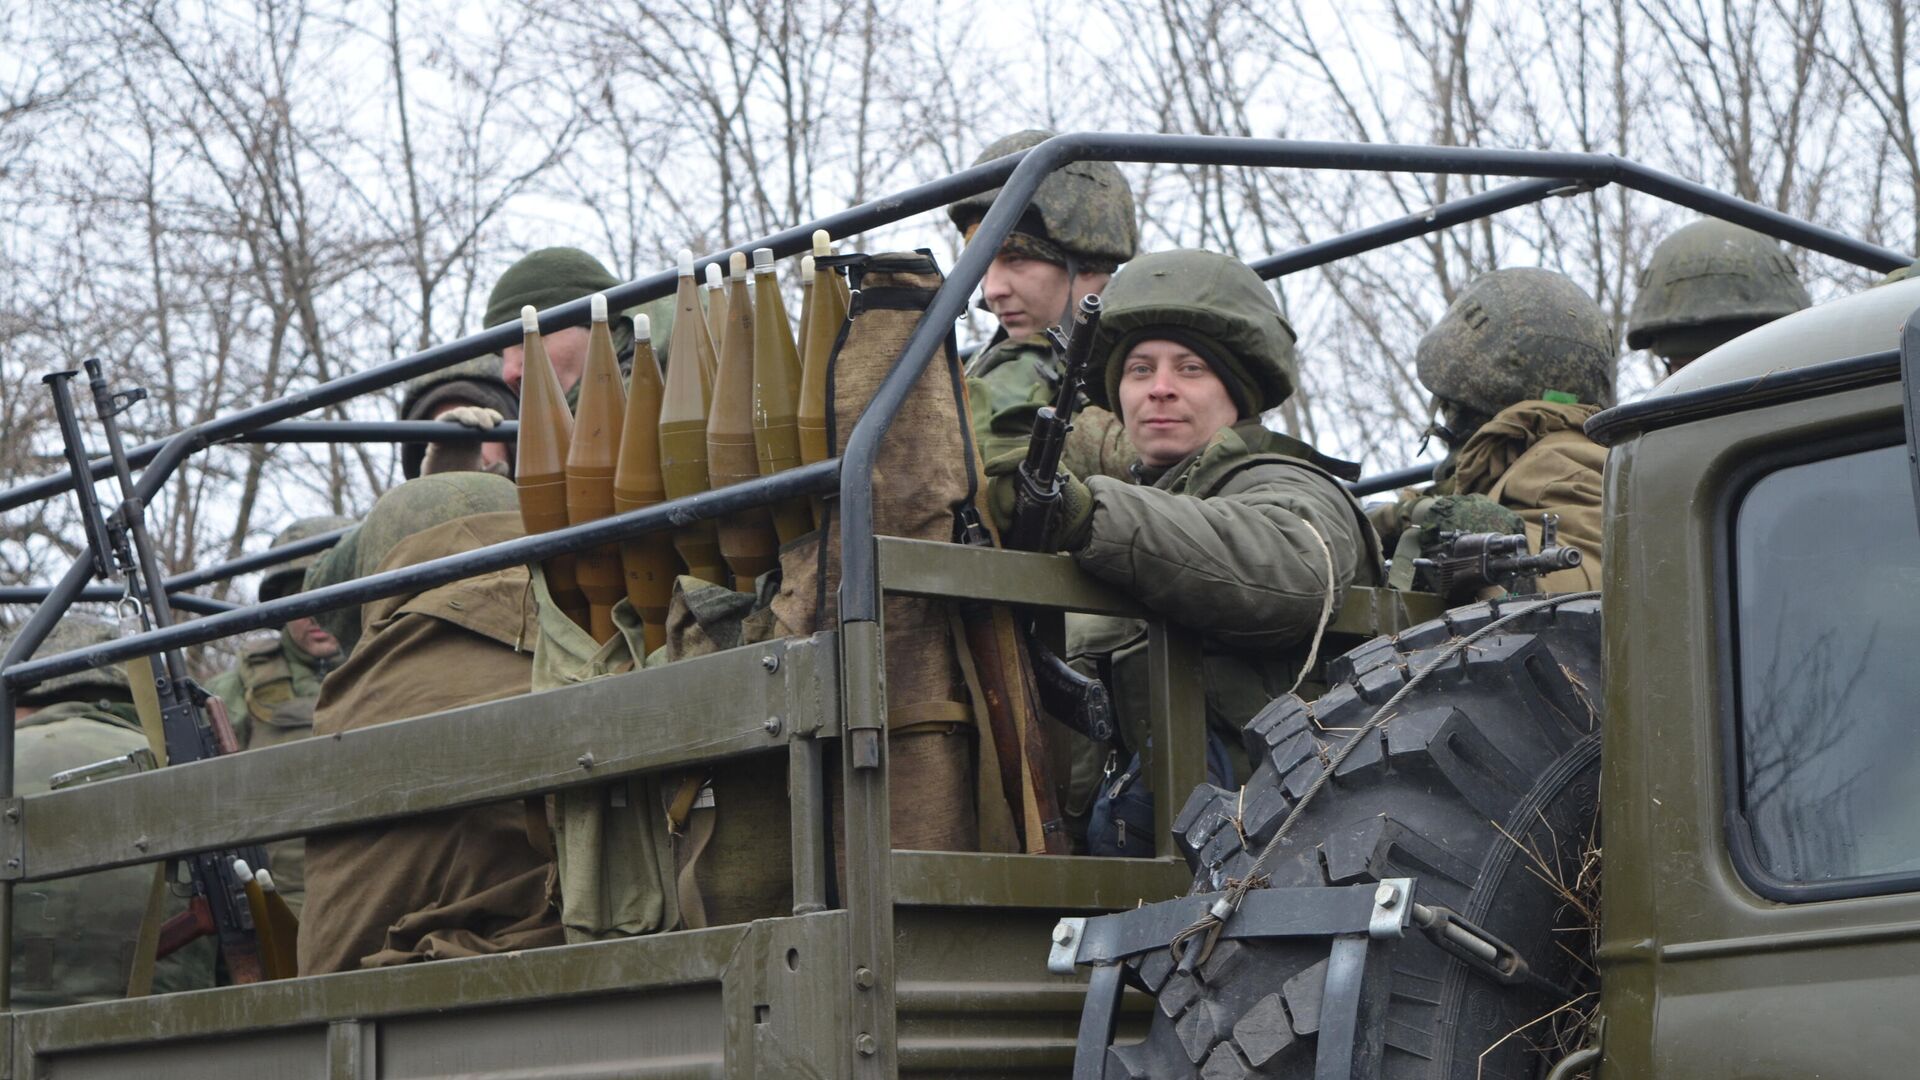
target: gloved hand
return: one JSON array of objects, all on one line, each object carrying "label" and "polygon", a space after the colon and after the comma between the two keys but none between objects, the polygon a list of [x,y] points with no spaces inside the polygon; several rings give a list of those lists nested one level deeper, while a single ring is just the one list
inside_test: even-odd
[{"label": "gloved hand", "polygon": [[[1093,511],[1093,496],[1088,486],[1063,467],[1060,472],[1061,500],[1055,511],[1043,547],[1047,551],[1072,551],[1084,546],[1090,535]],[[985,472],[988,479],[986,494],[987,509],[1002,534],[1011,529],[1019,481],[1018,471],[1027,451],[1020,449],[1003,454],[986,463]]]},{"label": "gloved hand", "polygon": [[1524,523],[1517,513],[1481,494],[1431,496],[1416,502],[1409,517],[1409,525],[1419,528],[1423,553],[1430,553],[1441,544],[1441,532],[1472,533],[1524,534]]},{"label": "gloved hand", "polygon": [[[486,471],[505,476],[510,472],[504,465],[488,466],[483,462],[481,443],[429,443],[421,468],[422,475],[463,471]],[[470,405],[456,407],[438,415],[436,420],[453,423],[488,432],[506,419],[500,411],[483,406]]]},{"label": "gloved hand", "polygon": [[1434,557],[1443,544],[1442,533],[1495,533],[1503,535],[1525,534],[1524,522],[1515,512],[1480,494],[1449,494],[1425,496],[1398,504],[1396,517],[1402,529],[1393,547],[1388,578],[1389,588],[1405,590],[1414,588],[1416,583],[1415,559]]}]

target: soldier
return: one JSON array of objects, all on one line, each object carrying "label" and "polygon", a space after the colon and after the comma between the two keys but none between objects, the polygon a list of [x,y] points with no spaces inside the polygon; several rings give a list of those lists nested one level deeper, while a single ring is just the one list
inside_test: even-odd
[{"label": "soldier", "polygon": [[1627,330],[1627,344],[1630,349],[1649,349],[1663,359],[1670,376],[1699,356],[1763,324],[1810,306],[1810,297],[1789,258],[1766,236],[1718,219],[1705,219],[1685,226],[1659,242],[1641,275]]},{"label": "soldier", "polygon": [[[1186,250],[1145,255],[1115,276],[1093,355],[1103,366],[1087,388],[1091,400],[1114,413],[1139,456],[1131,482],[1100,476],[1064,480],[1065,494],[1048,547],[1071,552],[1084,571],[1120,587],[1199,638],[1204,655],[1208,726],[1215,749],[1242,783],[1250,772],[1239,733],[1259,710],[1309,676],[1320,627],[1348,585],[1379,581],[1378,542],[1359,507],[1337,479],[1358,470],[1261,425],[1260,415],[1288,398],[1297,385],[1292,332],[1267,288],[1245,263],[1211,252]],[[1146,632],[1133,620],[1082,617],[1069,625],[1069,652],[1110,665],[1116,705],[1129,748],[1145,749]],[[1010,524],[1018,450],[990,463],[989,506],[1002,528]],[[1093,850],[1103,851],[1097,816]]]},{"label": "soldier", "polygon": [[[242,750],[304,738],[311,734],[312,713],[322,678],[340,662],[341,643],[311,616],[287,622],[276,639],[245,646],[235,667],[212,679],[208,689],[222,698]],[[305,571],[322,557],[317,553],[288,561],[267,571],[258,589],[258,601],[263,603],[301,592]],[[350,518],[318,516],[297,520],[274,539],[274,548],[354,524]]]},{"label": "soldier", "polygon": [[[498,280],[490,293],[484,321],[486,329],[520,321],[522,307],[529,304],[540,310],[612,289],[621,283],[596,258],[576,248],[552,247],[534,251],[514,263]],[[542,338],[550,360],[571,405],[576,404],[578,383],[584,371],[589,333],[585,324],[544,333]],[[664,366],[669,360],[665,344],[670,341],[675,305],[672,294],[643,306],[650,319],[657,360]],[[525,349],[518,342],[503,350],[502,380],[516,399],[520,391]],[[630,372],[633,354],[632,325],[627,318],[615,318],[609,324],[622,372]]]},{"label": "soldier", "polygon": [[[1064,323],[1084,295],[1101,292],[1117,268],[1135,256],[1138,239],[1133,196],[1119,168],[1108,162],[1077,162],[1058,169],[1043,181],[1024,215],[996,255],[982,283],[985,304],[1001,322],[991,342],[967,367],[976,441],[986,461],[1025,444],[1037,409],[1052,401],[1060,377],[1059,362],[1043,333],[1048,327]],[[1124,477],[1133,457],[1122,429],[1105,409],[1083,409],[1069,438],[1065,463],[1078,474]],[[969,241],[999,188],[950,204],[947,213]],[[1051,132],[1030,129],[1004,138],[987,147],[975,164],[1028,149],[1052,136]]]},{"label": "soldier", "polygon": [[[122,998],[127,993],[135,948],[154,876],[153,868],[136,866],[16,886],[12,962],[13,1007],[40,1008]],[[57,676],[20,693],[14,713],[17,795],[46,792],[53,774],[150,749],[136,715],[125,671],[117,665]],[[163,992],[213,986],[213,942],[204,939],[156,964],[152,989]],[[109,641],[115,636],[106,624],[71,614],[60,622],[38,652],[45,657]],[[176,900],[167,914],[183,909]],[[130,759],[124,771],[136,771]]]},{"label": "soldier", "polygon": [[[402,421],[441,420],[489,430],[504,420],[518,418],[518,400],[503,378],[501,357],[490,354],[412,379],[407,383],[400,409]],[[467,444],[441,443],[409,443],[401,446],[403,477],[413,480],[424,473],[455,471],[484,471],[511,477],[512,456],[509,444],[497,442]]]},{"label": "soldier", "polygon": [[[298,948],[302,975],[559,944],[564,939],[546,892],[552,864],[543,800],[516,800],[318,835],[307,839],[307,902]],[[532,678],[531,648],[538,635],[528,571],[516,567],[370,603],[361,611],[362,637],[349,658],[326,682],[313,717],[315,734],[326,735],[526,693]],[[424,476],[391,490],[378,501],[356,536],[354,577],[474,550],[524,535],[514,483],[488,473],[458,472]]]},{"label": "soldier", "polygon": [[[276,638],[243,647],[235,666],[210,681],[207,688],[222,699],[239,746],[245,750],[303,739],[311,736],[314,709],[323,678],[342,660],[342,645],[314,616],[289,620]],[[296,838],[266,844],[270,868],[282,897],[297,916],[304,900],[303,841]],[[259,585],[258,600],[263,603],[301,592],[306,571],[323,556],[315,553],[270,568]],[[352,525],[351,518],[318,516],[298,520],[281,532],[273,542],[276,547]]]},{"label": "soldier", "polygon": [[[1417,346],[1417,371],[1422,384],[1434,394],[1439,420],[1432,429],[1450,448],[1428,495],[1454,498],[1413,511],[1428,543],[1439,527],[1508,531],[1484,511],[1488,500],[1515,513],[1538,550],[1542,520],[1547,513],[1558,515],[1560,541],[1583,552],[1582,566],[1548,575],[1538,583],[1548,593],[1598,588],[1601,568],[1601,481],[1606,452],[1585,435],[1582,424],[1611,401],[1615,350],[1608,322],[1596,303],[1566,276],[1541,268],[1495,270],[1472,281]],[[1408,553],[1396,550],[1396,574]]]}]

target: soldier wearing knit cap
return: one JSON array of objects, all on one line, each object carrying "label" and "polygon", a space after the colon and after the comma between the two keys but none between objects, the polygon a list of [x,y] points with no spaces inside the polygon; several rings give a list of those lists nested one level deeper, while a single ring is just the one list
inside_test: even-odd
[{"label": "soldier wearing knit cap", "polygon": [[[489,296],[484,323],[487,329],[519,321],[522,306],[531,305],[539,311],[613,289],[622,283],[599,260],[578,248],[550,247],[534,251],[518,260],[499,278]],[[570,405],[574,404],[587,353],[588,329],[584,324],[543,333],[544,345]],[[670,359],[663,345],[670,340],[675,307],[671,295],[647,304],[641,309],[650,316],[657,357],[664,366]],[[516,343],[502,350],[502,379],[516,398],[519,393],[524,361],[523,345]],[[617,358],[623,372],[631,370],[633,351],[631,324],[628,318],[615,318],[610,325]]]},{"label": "soldier wearing knit cap", "polygon": [[[1087,395],[1121,423],[1139,458],[1127,478],[1064,476],[1063,499],[1046,547],[1071,553],[1082,570],[1126,592],[1170,622],[1169,632],[1193,637],[1203,648],[1208,725],[1242,782],[1249,771],[1239,732],[1265,704],[1317,675],[1316,640],[1323,616],[1349,586],[1378,584],[1381,559],[1374,531],[1339,480],[1357,478],[1357,466],[1324,456],[1302,441],[1265,429],[1259,417],[1291,396],[1297,386],[1294,335],[1267,287],[1247,265],[1219,253],[1187,250],[1147,254],[1127,265],[1107,290]],[[1111,672],[1115,704],[1130,747],[1146,745],[1146,629],[1138,620],[1079,615],[1068,622],[1068,651]],[[1002,529],[1011,524],[1017,450],[988,463],[988,506]]]}]

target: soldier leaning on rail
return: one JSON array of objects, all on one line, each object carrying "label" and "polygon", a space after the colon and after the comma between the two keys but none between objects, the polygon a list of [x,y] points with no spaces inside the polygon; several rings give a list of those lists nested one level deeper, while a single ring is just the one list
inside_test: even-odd
[{"label": "soldier leaning on rail", "polygon": [[[1111,409],[1139,454],[1128,481],[1102,476],[1063,479],[1066,494],[1048,547],[1071,552],[1086,572],[1120,587],[1197,638],[1203,651],[1210,750],[1220,782],[1244,781],[1249,770],[1239,733],[1270,700],[1288,692],[1308,671],[1318,628],[1347,585],[1378,583],[1381,559],[1374,531],[1337,476],[1356,472],[1298,440],[1266,430],[1259,417],[1291,395],[1297,383],[1292,332],[1267,288],[1245,263],[1203,250],[1144,255],[1118,274],[1107,291],[1088,397]],[[1127,745],[1138,754],[1147,736],[1146,630],[1138,620],[1077,616],[1069,621],[1069,651],[1108,670]],[[989,463],[989,504],[1002,528],[1010,524],[1018,450]],[[1131,853],[1109,811],[1096,810],[1088,841],[1097,854]],[[1135,795],[1131,842],[1151,845],[1151,809]],[[1107,786],[1141,783],[1130,775]]]},{"label": "soldier leaning on rail", "polygon": [[1701,355],[1765,323],[1810,306],[1810,296],[1786,254],[1767,236],[1715,218],[1689,224],[1661,240],[1638,279],[1638,288],[1627,327],[1627,344],[1630,349],[1648,349],[1663,359],[1670,376]]},{"label": "soldier leaning on rail", "polygon": [[[1043,332],[1049,327],[1063,323],[1083,296],[1102,291],[1117,268],[1136,255],[1138,236],[1132,192],[1118,168],[1109,162],[1075,162],[1056,170],[1041,183],[1025,214],[999,250],[983,281],[984,301],[1001,323],[991,343],[967,365],[976,440],[986,460],[1025,445],[1037,410],[1054,399],[1061,367]],[[1080,475],[1123,476],[1134,458],[1121,427],[1105,409],[1082,409],[1068,438],[1064,464]],[[969,241],[1000,189],[951,203],[947,213]],[[1050,132],[1029,129],[999,140],[982,152],[976,164],[1028,149],[1051,136]]]},{"label": "soldier leaning on rail", "polygon": [[[299,943],[299,969],[305,975],[560,944],[559,918],[549,908],[547,885],[552,866],[544,802],[515,800],[311,836],[307,841],[307,901]],[[515,567],[368,603],[360,613],[361,632],[346,662],[326,680],[313,720],[316,734],[326,735],[527,693],[532,677],[532,646],[537,630],[528,570]],[[513,483],[481,472],[453,472],[411,480],[381,497],[354,538],[352,577],[393,570],[524,536]],[[327,581],[343,579],[337,562],[316,567]]]},{"label": "soldier leaning on rail", "polygon": [[[149,866],[135,866],[16,886],[11,968],[14,1008],[31,1009],[118,999],[127,993],[135,948],[155,871]],[[56,676],[19,694],[14,713],[17,795],[46,792],[53,774],[147,750],[124,669],[116,665]],[[152,987],[158,993],[213,986],[213,942],[204,938],[156,964]],[[115,637],[108,625],[71,613],[58,624],[37,654],[48,656],[110,641]],[[165,916],[185,907],[178,899],[170,901]],[[138,768],[128,760],[125,772]]]},{"label": "soldier leaning on rail", "polygon": [[[1614,341],[1603,312],[1579,286],[1561,274],[1543,269],[1521,268],[1492,271],[1474,280],[1418,344],[1417,367],[1422,384],[1434,394],[1438,420],[1432,429],[1450,449],[1429,492],[1372,515],[1395,552],[1394,584],[1411,578],[1411,561],[1445,529],[1510,532],[1521,525],[1538,551],[1544,515],[1558,515],[1560,542],[1583,552],[1583,565],[1541,577],[1543,592],[1568,592],[1598,588],[1601,577],[1601,488],[1605,451],[1584,434],[1583,422],[1613,400]],[[1406,529],[1418,530],[1395,545]]]}]

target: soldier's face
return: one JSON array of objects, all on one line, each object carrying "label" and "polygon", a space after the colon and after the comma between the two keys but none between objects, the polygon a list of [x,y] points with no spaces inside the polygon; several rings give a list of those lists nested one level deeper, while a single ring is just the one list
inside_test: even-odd
[{"label": "soldier's face", "polygon": [[310,656],[316,659],[326,659],[337,655],[340,650],[339,642],[312,617],[302,617],[290,621],[287,625],[289,636]]},{"label": "soldier's face", "polygon": [[1009,337],[1020,338],[1032,336],[1061,321],[1063,315],[1085,295],[1100,292],[1111,275],[1100,273],[1083,273],[1070,280],[1065,267],[1043,260],[1003,252],[992,261],[983,282],[983,296],[990,310],[996,315]]},{"label": "soldier's face", "polygon": [[1226,387],[1205,361],[1182,344],[1164,340],[1147,340],[1136,345],[1126,357],[1117,392],[1125,429],[1142,462],[1156,469],[1174,465],[1205,445],[1217,432],[1238,420],[1238,409]]},{"label": "soldier's face", "polygon": [[[588,349],[589,333],[585,327],[572,327],[543,335],[543,343],[550,362],[558,378],[563,392],[570,391],[582,376]],[[525,351],[523,345],[512,345],[502,351],[503,363],[502,377],[512,391],[519,396],[524,371]]]}]

